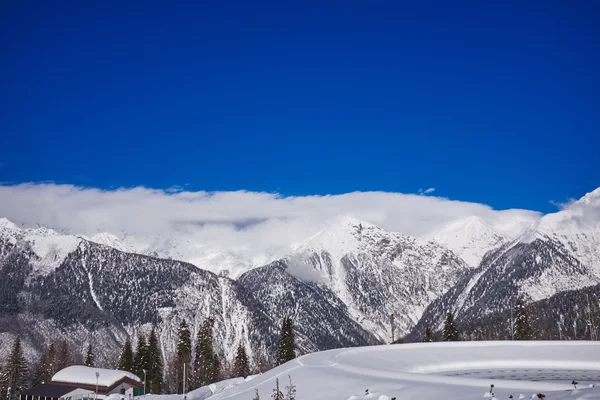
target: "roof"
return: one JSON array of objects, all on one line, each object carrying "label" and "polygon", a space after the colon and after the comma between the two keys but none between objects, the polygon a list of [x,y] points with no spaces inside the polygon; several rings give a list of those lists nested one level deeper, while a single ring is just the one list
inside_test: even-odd
[{"label": "roof", "polygon": [[30,388],[25,391],[22,395],[36,396],[57,397],[61,397],[64,395],[79,389],[75,387],[67,385],[63,385],[52,383],[48,384],[37,384]]},{"label": "roof", "polygon": [[[107,369],[82,366],[71,366],[57,372],[52,378],[52,382],[59,382],[73,384],[96,385],[96,383],[100,386],[108,387],[113,385],[124,378],[128,378],[133,381],[141,383],[141,379],[134,374],[126,371]],[[98,378],[96,377],[96,373],[99,373]]]}]

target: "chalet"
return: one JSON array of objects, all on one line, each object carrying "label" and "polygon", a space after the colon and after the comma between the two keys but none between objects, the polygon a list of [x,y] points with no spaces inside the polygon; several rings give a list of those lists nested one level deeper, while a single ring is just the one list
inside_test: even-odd
[{"label": "chalet", "polygon": [[138,394],[144,385],[140,378],[130,372],[82,366],[70,366],[56,373],[49,384],[37,384],[21,394],[20,400],[69,400],[106,399],[110,396],[112,398],[121,396],[125,399],[129,399]]}]

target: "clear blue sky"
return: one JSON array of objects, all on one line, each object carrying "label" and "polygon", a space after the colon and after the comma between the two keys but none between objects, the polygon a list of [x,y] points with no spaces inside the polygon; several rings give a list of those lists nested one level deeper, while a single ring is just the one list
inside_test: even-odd
[{"label": "clear blue sky", "polygon": [[0,182],[50,181],[104,188],[143,185],[158,188],[187,184],[189,190],[229,190],[276,191],[286,195],[321,194],[371,190],[410,192],[435,186],[437,196],[487,203],[496,208],[519,207],[549,212],[555,208],[548,201],[578,197],[600,185],[600,1],[490,2],[365,1],[263,2],[246,1],[142,2],[38,1],[4,0],[0,17],[0,104]]}]

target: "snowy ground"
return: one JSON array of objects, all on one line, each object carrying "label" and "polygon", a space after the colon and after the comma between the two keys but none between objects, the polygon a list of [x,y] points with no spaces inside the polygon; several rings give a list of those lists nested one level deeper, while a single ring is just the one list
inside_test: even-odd
[{"label": "snowy ground", "polygon": [[[297,389],[296,400],[347,400],[370,399],[383,400],[395,397],[404,400],[460,400],[489,398],[490,384],[494,384],[495,399],[509,399],[510,394],[516,399],[529,399],[533,394],[544,393],[547,400],[600,400],[600,342],[517,342],[471,342],[412,344],[341,349],[310,354],[299,358],[246,382],[239,381],[231,387],[209,396],[211,400],[252,400],[257,388],[262,399],[270,399],[277,376],[283,391],[290,375]],[[204,400],[207,395],[189,393],[188,400]],[[579,381],[578,390],[574,390],[570,383],[573,379]]]}]

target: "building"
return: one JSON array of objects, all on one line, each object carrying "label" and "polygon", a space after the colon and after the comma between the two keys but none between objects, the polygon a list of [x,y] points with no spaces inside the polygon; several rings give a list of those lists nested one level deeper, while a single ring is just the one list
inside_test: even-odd
[{"label": "building", "polygon": [[49,384],[38,384],[21,394],[20,400],[74,400],[99,399],[106,399],[111,395],[120,395],[127,400],[135,395],[139,394],[144,385],[140,378],[130,372],[82,366],[70,366],[56,373]]},{"label": "building", "polygon": [[64,399],[62,400],[90,399],[94,399],[95,393],[96,392],[67,385],[54,384],[51,383],[47,384],[38,384],[23,392],[20,396],[20,400],[57,400]]}]

